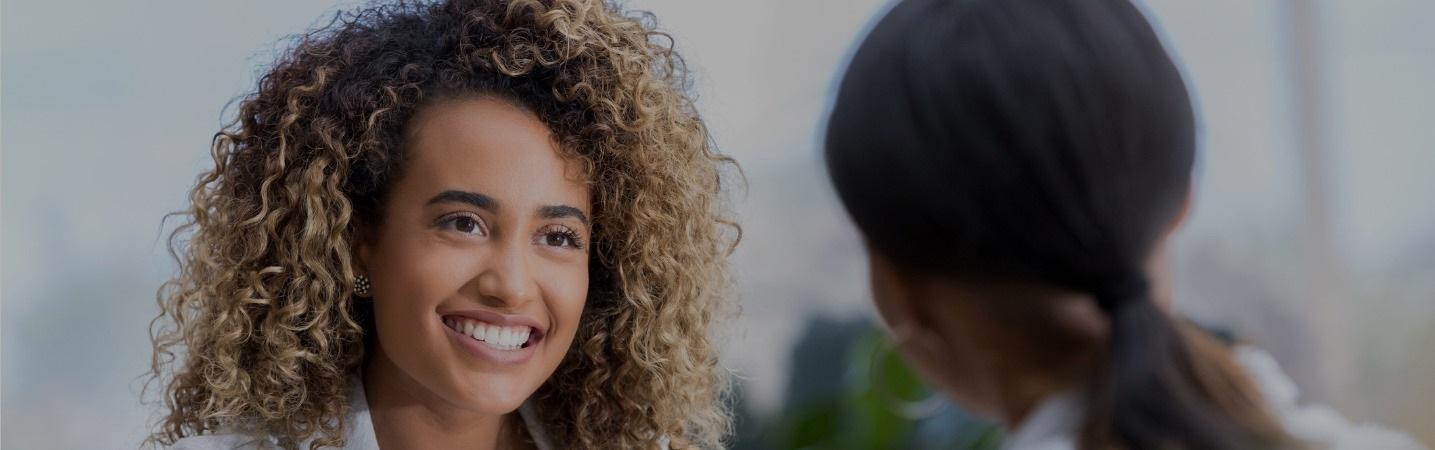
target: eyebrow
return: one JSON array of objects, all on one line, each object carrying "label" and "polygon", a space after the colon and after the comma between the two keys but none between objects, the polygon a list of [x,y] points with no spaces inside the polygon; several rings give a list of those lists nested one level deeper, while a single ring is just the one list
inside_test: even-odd
[{"label": "eyebrow", "polygon": [[[451,202],[463,203],[491,211],[497,212],[499,208],[498,201],[484,194],[472,192],[453,190],[447,190],[436,195],[429,200],[428,204]],[[545,219],[576,218],[585,225],[589,225],[589,218],[578,208],[567,205],[550,205],[541,207],[539,211],[540,217]]]},{"label": "eyebrow", "polygon": [[430,205],[438,203],[450,202],[465,203],[483,209],[496,212],[499,206],[497,201],[486,195],[478,193],[472,192],[452,190],[447,190],[436,195],[427,202]]},{"label": "eyebrow", "polygon": [[574,207],[566,205],[551,205],[540,208],[540,216],[545,219],[555,219],[569,217],[575,218],[582,222],[585,226],[589,224],[589,220],[585,214],[580,210]]}]

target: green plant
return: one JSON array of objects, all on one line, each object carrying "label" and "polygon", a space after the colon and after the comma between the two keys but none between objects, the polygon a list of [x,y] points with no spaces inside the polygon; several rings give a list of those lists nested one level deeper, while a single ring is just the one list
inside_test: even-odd
[{"label": "green plant", "polygon": [[[981,421],[953,405],[947,405],[928,418],[908,418],[899,414],[894,402],[915,401],[934,395],[895,352],[882,332],[866,322],[833,324],[819,319],[809,323],[808,334],[823,334],[815,339],[804,339],[794,351],[795,365],[789,385],[792,390],[806,390],[805,395],[792,396],[777,417],[768,418],[758,432],[739,429],[742,438],[734,448],[826,449],[954,449],[973,450],[996,449],[1000,444],[1001,428]],[[804,358],[799,356],[814,354],[828,357]],[[836,381],[825,377],[840,377]]]}]

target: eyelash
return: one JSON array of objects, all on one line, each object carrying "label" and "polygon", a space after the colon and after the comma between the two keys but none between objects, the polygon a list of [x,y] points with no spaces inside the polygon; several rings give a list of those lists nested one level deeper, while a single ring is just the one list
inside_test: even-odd
[{"label": "eyelash", "polygon": [[481,217],[470,213],[462,212],[445,215],[441,217],[436,221],[436,225],[440,226],[465,234],[471,234],[473,233],[457,230],[458,221],[462,219],[467,219],[473,221],[476,230],[480,236],[487,235],[486,224]]},{"label": "eyelash", "polygon": [[[535,240],[541,244],[547,244],[546,239],[554,235],[558,235],[566,239],[566,243],[559,246],[582,250],[585,244],[580,234],[568,227],[554,224],[542,228]],[[457,212],[440,217],[435,223],[450,230],[465,234],[474,234],[474,233],[457,230],[458,221],[464,219],[473,221],[477,234],[483,236],[488,234],[486,224],[481,217],[465,212]]]},{"label": "eyelash", "polygon": [[537,240],[541,244],[547,244],[547,238],[557,234],[567,240],[567,243],[560,245],[562,246],[580,250],[584,248],[582,237],[576,232],[570,228],[560,225],[549,225],[540,230]]}]

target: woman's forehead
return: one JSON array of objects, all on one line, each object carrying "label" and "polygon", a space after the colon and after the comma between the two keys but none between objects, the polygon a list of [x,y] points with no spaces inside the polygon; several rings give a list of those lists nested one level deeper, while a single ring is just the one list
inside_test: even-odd
[{"label": "woman's forehead", "polygon": [[400,184],[425,185],[432,189],[461,189],[482,191],[493,197],[519,203],[562,203],[587,208],[588,188],[582,173],[582,163],[562,154],[550,129],[531,113],[504,101],[487,98],[448,101],[429,106],[414,118],[409,135],[409,163]]}]

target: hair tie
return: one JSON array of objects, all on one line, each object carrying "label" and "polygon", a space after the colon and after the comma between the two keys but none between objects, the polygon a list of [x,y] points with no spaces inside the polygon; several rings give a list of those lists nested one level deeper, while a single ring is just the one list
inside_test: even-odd
[{"label": "hair tie", "polygon": [[1120,278],[1118,282],[1107,284],[1101,288],[1096,289],[1093,293],[1100,308],[1107,313],[1113,313],[1123,308],[1132,302],[1143,300],[1149,296],[1150,286],[1145,274],[1134,273],[1125,277]]}]

